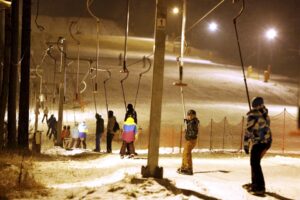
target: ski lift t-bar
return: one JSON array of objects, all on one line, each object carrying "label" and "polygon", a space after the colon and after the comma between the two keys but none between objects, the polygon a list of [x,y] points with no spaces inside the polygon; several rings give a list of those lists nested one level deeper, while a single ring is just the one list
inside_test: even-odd
[{"label": "ski lift t-bar", "polygon": [[[244,79],[245,86],[247,98],[249,109],[250,110],[251,110],[250,97],[248,88],[247,81],[245,73],[244,63],[243,60],[242,53],[240,45],[239,37],[237,27],[237,20],[242,14],[244,10],[245,6],[245,0],[242,0],[242,7],[238,14],[237,15],[233,20],[233,22],[235,30],[236,37],[238,48],[239,54],[241,65],[242,70]],[[238,2],[238,0],[233,0],[233,4],[234,3]]]}]

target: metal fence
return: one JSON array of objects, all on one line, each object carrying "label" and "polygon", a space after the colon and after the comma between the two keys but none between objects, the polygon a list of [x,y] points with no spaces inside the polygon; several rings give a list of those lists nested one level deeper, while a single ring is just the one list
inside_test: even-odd
[{"label": "metal fence", "polygon": [[[197,144],[195,148],[202,149],[208,149],[212,151],[217,150],[227,150],[238,151],[242,150],[243,138],[244,131],[246,126],[246,118],[242,117],[240,122],[236,124],[231,124],[226,116],[222,121],[215,122],[212,118],[207,126],[200,126],[200,130],[198,139]],[[285,110],[279,114],[274,116],[270,116],[271,122],[271,127],[273,138],[273,143],[271,149],[275,151],[279,151],[283,153],[300,150],[300,137],[295,136],[288,134],[292,131],[297,129],[297,118]],[[184,131],[182,125],[162,125],[161,131],[160,142],[160,147],[179,148],[180,150],[183,145],[184,139]],[[136,141],[136,148],[147,148],[149,135],[146,129],[141,135],[138,141]]]}]

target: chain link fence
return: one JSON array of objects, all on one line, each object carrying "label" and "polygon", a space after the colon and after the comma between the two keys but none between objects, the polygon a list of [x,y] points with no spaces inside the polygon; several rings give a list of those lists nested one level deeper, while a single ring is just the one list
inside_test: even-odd
[{"label": "chain link fence", "polygon": [[[208,149],[212,151],[221,151],[223,150],[237,152],[243,149],[243,136],[246,125],[246,117],[242,117],[240,122],[236,124],[231,124],[226,116],[222,121],[214,121],[212,118],[207,126],[200,125],[199,137],[195,148],[200,149]],[[271,129],[273,137],[273,143],[271,149],[273,151],[284,153],[300,150],[300,137],[295,136],[288,134],[292,131],[297,129],[297,118],[284,109],[284,111],[274,116],[270,116],[271,122]],[[160,147],[164,147],[174,149],[180,149],[183,147],[184,137],[184,129],[183,125],[165,125],[163,124],[161,129],[160,142]],[[148,148],[148,143],[149,135],[147,130],[144,130],[139,139],[135,144],[136,148],[143,149]]]}]

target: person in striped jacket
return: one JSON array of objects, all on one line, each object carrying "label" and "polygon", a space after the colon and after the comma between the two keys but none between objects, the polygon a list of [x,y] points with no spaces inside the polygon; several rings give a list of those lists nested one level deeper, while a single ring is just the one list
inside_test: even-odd
[{"label": "person in striped jacket", "polygon": [[133,158],[134,156],[134,143],[135,139],[137,136],[137,126],[135,122],[133,117],[129,116],[124,123],[123,127],[122,138],[123,142],[120,150],[120,154],[121,158],[124,158],[124,156],[126,153],[126,148],[128,145],[129,149],[129,158]]}]

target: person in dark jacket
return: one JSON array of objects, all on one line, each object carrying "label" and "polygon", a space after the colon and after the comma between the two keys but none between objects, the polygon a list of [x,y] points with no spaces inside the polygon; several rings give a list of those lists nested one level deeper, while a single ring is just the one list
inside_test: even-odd
[{"label": "person in dark jacket", "polygon": [[100,152],[101,149],[100,144],[100,140],[102,135],[104,131],[104,121],[100,114],[96,113],[95,118],[96,116],[96,142],[95,140],[96,148],[95,147],[94,151],[99,152]]},{"label": "person in dark jacket", "polygon": [[118,130],[114,130],[116,126],[117,120],[116,122],[116,117],[114,115],[113,111],[109,110],[108,113],[107,131],[107,153],[111,153],[112,151],[112,142],[114,135],[115,131],[116,131]]},{"label": "person in dark jacket", "polygon": [[182,163],[181,167],[177,170],[178,173],[188,175],[193,175],[192,155],[192,150],[195,146],[197,142],[198,128],[200,123],[196,116],[196,111],[192,110],[189,110],[187,113],[187,119],[185,119],[185,124],[186,122],[187,127],[185,131],[185,140],[186,140],[183,153]]},{"label": "person in dark jacket", "polygon": [[134,120],[135,124],[137,124],[137,114],[133,107],[133,105],[129,103],[127,106],[127,110],[126,112],[124,121],[126,121],[129,116],[131,116]]},{"label": "person in dark jacket", "polygon": [[252,110],[247,113],[247,127],[245,131],[244,138],[244,149],[246,154],[249,154],[249,143],[251,142],[252,144],[250,160],[251,170],[251,176],[252,182],[248,184],[243,185],[243,187],[253,194],[258,195],[264,195],[265,191],[265,183],[263,174],[260,163],[263,157],[267,151],[271,146],[272,142],[272,135],[270,127],[270,119],[268,115],[268,110],[264,105],[264,101],[262,97],[256,97],[252,99]]}]

